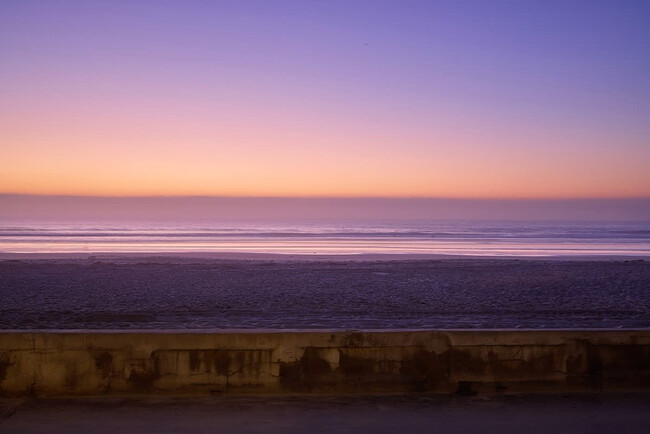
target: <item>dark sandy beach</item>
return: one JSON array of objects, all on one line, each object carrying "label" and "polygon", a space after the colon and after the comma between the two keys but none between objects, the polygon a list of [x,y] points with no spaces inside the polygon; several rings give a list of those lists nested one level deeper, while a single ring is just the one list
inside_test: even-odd
[{"label": "dark sandy beach", "polygon": [[202,257],[99,256],[95,257],[23,258],[4,259],[0,263],[0,329],[92,329],[333,328],[340,329],[445,328],[650,328],[650,262],[641,260],[555,260],[533,259],[453,259],[355,260],[324,258],[312,261],[264,257],[252,259],[233,259]]}]

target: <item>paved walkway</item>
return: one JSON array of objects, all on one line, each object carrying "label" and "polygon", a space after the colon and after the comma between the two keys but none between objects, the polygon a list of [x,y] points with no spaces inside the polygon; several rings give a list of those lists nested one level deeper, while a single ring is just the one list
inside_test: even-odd
[{"label": "paved walkway", "polygon": [[154,398],[99,398],[77,399],[0,400],[0,432],[5,433],[166,433],[306,433],[310,434],[327,433],[523,433],[527,434],[544,433],[646,433],[650,424],[650,394],[605,395],[468,397],[384,396],[364,397],[346,396],[266,397]]}]

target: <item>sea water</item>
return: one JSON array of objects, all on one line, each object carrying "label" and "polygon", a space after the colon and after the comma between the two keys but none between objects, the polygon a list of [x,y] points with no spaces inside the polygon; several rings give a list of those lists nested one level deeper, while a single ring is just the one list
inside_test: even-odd
[{"label": "sea water", "polygon": [[650,256],[650,222],[599,222],[475,221],[457,220],[449,221],[399,220],[377,221],[327,220],[294,221],[248,220],[243,221],[166,222],[160,223],[126,222],[72,222],[6,221],[0,222],[0,253],[165,253],[220,252],[292,254],[297,255],[385,254],[430,254],[484,256]]}]

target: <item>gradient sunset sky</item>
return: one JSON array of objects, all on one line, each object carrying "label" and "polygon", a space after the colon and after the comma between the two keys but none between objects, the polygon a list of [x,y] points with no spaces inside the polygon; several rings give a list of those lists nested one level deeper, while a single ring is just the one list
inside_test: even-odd
[{"label": "gradient sunset sky", "polygon": [[0,10],[0,193],[86,195],[343,196],[494,198],[596,198],[650,197],[650,1],[242,1],[1,1]]}]

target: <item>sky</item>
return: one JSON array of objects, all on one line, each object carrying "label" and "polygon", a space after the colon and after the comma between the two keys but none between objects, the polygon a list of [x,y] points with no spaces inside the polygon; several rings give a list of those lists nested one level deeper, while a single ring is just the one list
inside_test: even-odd
[{"label": "sky", "polygon": [[377,1],[118,1],[4,1],[0,2],[0,193],[49,195],[126,196],[384,197],[510,199],[649,198],[650,190],[650,1]]}]

